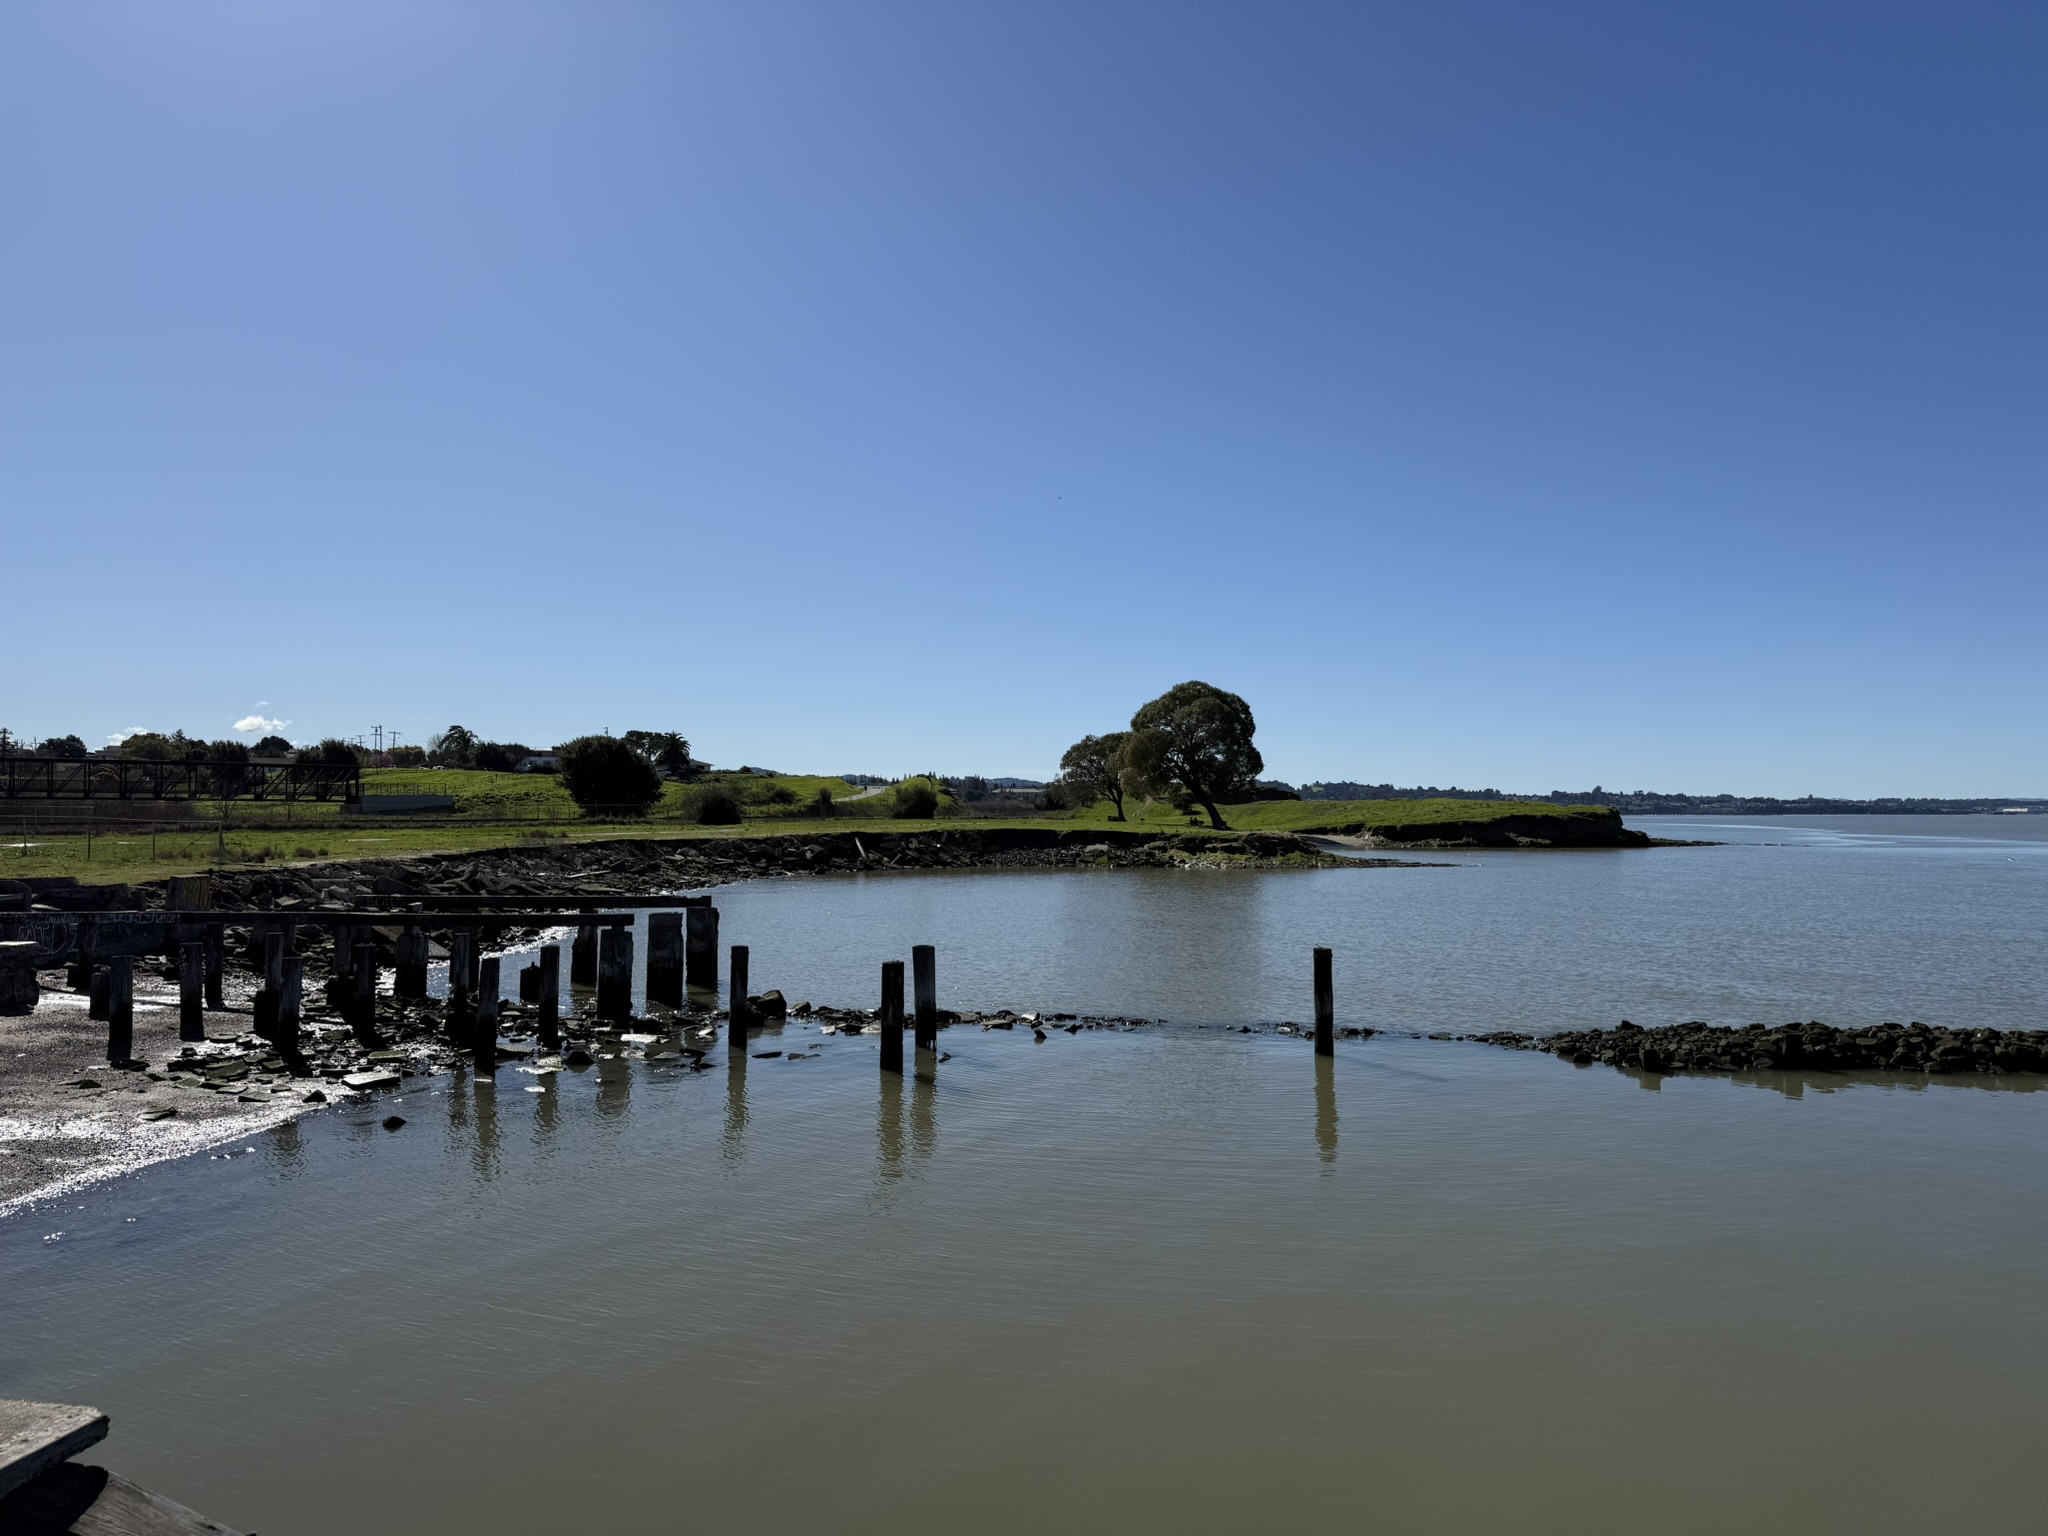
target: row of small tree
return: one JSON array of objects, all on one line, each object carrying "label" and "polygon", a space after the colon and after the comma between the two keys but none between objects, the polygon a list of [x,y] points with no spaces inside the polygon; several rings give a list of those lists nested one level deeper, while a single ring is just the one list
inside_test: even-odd
[{"label": "row of small tree", "polygon": [[1086,736],[1069,748],[1061,760],[1061,784],[1071,799],[1087,804],[1110,800],[1113,820],[1126,820],[1125,798],[1167,799],[1204,808],[1214,829],[1228,830],[1218,803],[1252,790],[1265,764],[1253,741],[1255,722],[1250,706],[1239,696],[1199,681],[1188,681],[1142,706],[1133,716],[1129,730]]}]

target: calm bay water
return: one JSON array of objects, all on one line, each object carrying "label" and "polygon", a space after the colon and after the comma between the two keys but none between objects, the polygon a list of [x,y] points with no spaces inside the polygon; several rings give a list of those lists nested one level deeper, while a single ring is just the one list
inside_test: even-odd
[{"label": "calm bay water", "polygon": [[390,1103],[346,1107],[256,1140],[249,1154],[168,1165],[0,1226],[0,1394],[94,1401],[115,1415],[106,1462],[231,1523],[265,1532],[602,1531],[1293,1530],[1334,1523],[1390,1531],[2034,1531],[2036,1447],[2048,1429],[2048,1340],[2033,1317],[2048,1264],[2048,1098],[2032,1080],[1934,1086],[1836,1077],[1642,1080],[1480,1046],[1389,1037],[1347,1043],[1321,1072],[1302,1043],[1216,1027],[1303,1015],[1309,945],[1337,947],[1343,1020],[1422,1030],[1749,1018],[1908,1019],[2040,1027],[2048,843],[1869,824],[1655,829],[1740,844],[1622,854],[1447,856],[1457,868],[1288,874],[895,876],[763,883],[719,892],[726,939],[752,945],[757,982],[823,1002],[870,1002],[879,960],[937,942],[945,1002],[1166,1015],[1173,1026],[1119,1033],[946,1032],[935,1081],[879,1082],[872,1039],[826,1040],[796,1024],[759,1047],[818,1051],[702,1073],[628,1060],[549,1078],[456,1079],[404,1094],[402,1131],[377,1128]]}]

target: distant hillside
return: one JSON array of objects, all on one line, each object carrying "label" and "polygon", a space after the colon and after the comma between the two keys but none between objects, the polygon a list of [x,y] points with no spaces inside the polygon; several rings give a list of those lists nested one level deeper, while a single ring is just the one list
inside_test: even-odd
[{"label": "distant hillside", "polygon": [[2026,807],[2030,812],[2048,814],[2048,800],[2023,796],[1949,799],[1889,797],[1865,800],[1819,797],[1796,798],[1611,791],[1599,786],[1587,791],[1554,790],[1545,795],[1509,795],[1495,789],[1471,790],[1429,787],[1402,788],[1392,785],[1335,781],[1302,785],[1298,791],[1303,801],[1449,800],[1609,806],[1621,812],[1638,815],[1714,814],[1718,815],[1985,814]]}]

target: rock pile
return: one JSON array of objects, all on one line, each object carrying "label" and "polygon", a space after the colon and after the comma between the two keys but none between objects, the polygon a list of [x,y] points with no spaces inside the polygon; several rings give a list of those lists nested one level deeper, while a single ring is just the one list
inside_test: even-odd
[{"label": "rock pile", "polygon": [[1517,1049],[1546,1051],[1578,1065],[1604,1064],[1655,1073],[1873,1069],[1932,1074],[2048,1072],[2048,1031],[1957,1030],[1918,1023],[1888,1023],[1856,1029],[1836,1029],[1818,1021],[1777,1026],[1716,1027],[1700,1022],[1647,1029],[1624,1020],[1616,1029],[1569,1032],[1541,1037],[1505,1032],[1473,1037],[1483,1042]]},{"label": "rock pile", "polygon": [[[1327,868],[1400,864],[1406,861],[1356,859],[1329,854],[1301,837],[1273,833],[1160,835],[1128,831],[970,828],[935,832],[799,834],[740,838],[645,839],[524,846],[474,853],[224,872],[214,875],[215,905],[295,909],[347,905],[351,897],[368,895],[425,897],[453,894],[540,896],[565,894],[619,896],[697,888],[770,875],[903,869],[1068,868]],[[144,888],[155,905],[164,898],[160,887]]]}]

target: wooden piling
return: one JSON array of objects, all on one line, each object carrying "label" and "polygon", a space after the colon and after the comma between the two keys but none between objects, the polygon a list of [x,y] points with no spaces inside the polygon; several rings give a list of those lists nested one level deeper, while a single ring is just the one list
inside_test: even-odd
[{"label": "wooden piling", "polygon": [[423,926],[417,923],[408,923],[398,938],[395,955],[396,969],[394,991],[396,997],[405,1000],[419,1000],[428,996],[428,975],[430,960],[429,938]]},{"label": "wooden piling", "polygon": [[561,948],[557,943],[542,947],[539,956],[540,981],[536,1001],[539,1046],[546,1051],[559,1051],[561,1044],[559,1025],[560,971]]},{"label": "wooden piling", "polygon": [[494,956],[482,959],[480,967],[476,1024],[473,1035],[473,1066],[477,1072],[495,1072],[497,1064],[497,1042],[501,985],[500,958]]},{"label": "wooden piling", "polygon": [[1314,1049],[1317,1056],[1332,1056],[1334,1052],[1334,1000],[1332,970],[1332,951],[1328,948],[1318,947],[1313,950],[1314,986]]},{"label": "wooden piling", "polygon": [[746,1051],[751,1020],[748,999],[749,969],[749,947],[736,945],[731,947],[728,1040],[729,1050]]},{"label": "wooden piling", "polygon": [[87,913],[79,916],[74,937],[74,955],[67,973],[67,981],[74,991],[89,992],[94,978],[99,918],[97,914]]},{"label": "wooden piling", "polygon": [[179,1037],[182,1042],[200,1042],[205,1040],[204,1009],[204,946],[203,941],[193,940],[182,943],[179,966],[180,988]]},{"label": "wooden piling", "polygon": [[880,1050],[881,1071],[902,1074],[903,1068],[904,964],[900,961],[883,962],[880,1007],[881,1045]]},{"label": "wooden piling", "polygon": [[577,927],[571,950],[570,979],[572,987],[594,988],[598,981],[599,965],[598,942],[599,928],[595,925],[585,924]]},{"label": "wooden piling", "polygon": [[108,1056],[109,1064],[118,1065],[132,1058],[133,1010],[133,956],[119,955],[112,958],[109,967]]},{"label": "wooden piling", "polygon": [[936,1049],[938,1028],[935,959],[935,947],[930,945],[913,946],[912,962],[915,1017],[915,1044],[918,1049]]},{"label": "wooden piling", "polygon": [[631,928],[616,927],[604,929],[600,943],[597,983],[597,1013],[599,1018],[612,1021],[623,1021],[631,1018],[631,988],[634,940]]},{"label": "wooden piling", "polygon": [[210,923],[205,926],[203,938],[205,961],[204,985],[205,1005],[208,1009],[220,1010],[225,1007],[223,988],[226,942],[224,924]]},{"label": "wooden piling", "polygon": [[354,950],[357,938],[357,930],[354,924],[344,923],[336,926],[333,932],[333,959],[332,974],[338,978],[352,975],[354,968]]},{"label": "wooden piling", "polygon": [[718,910],[712,907],[695,907],[686,910],[685,979],[687,988],[715,993],[719,987],[718,964]]},{"label": "wooden piling", "polygon": [[648,943],[646,993],[649,1003],[659,1002],[672,1007],[681,1007],[684,997],[683,913],[679,911],[653,912],[648,916]]},{"label": "wooden piling", "polygon": [[356,946],[348,1020],[358,1042],[368,1048],[374,1048],[380,1043],[376,1031],[376,1002],[379,967],[375,945],[366,933],[363,941]]},{"label": "wooden piling", "polygon": [[110,1016],[109,1009],[111,994],[111,974],[105,966],[95,967],[88,986],[89,1006],[89,1019],[106,1022]]},{"label": "wooden piling", "polygon": [[476,937],[474,930],[458,928],[451,932],[449,945],[448,988],[445,1021],[446,1038],[453,1044],[460,1045],[467,1040],[471,1016],[470,957],[474,949]]},{"label": "wooden piling", "polygon": [[277,1046],[283,1051],[295,1051],[299,1048],[303,989],[303,959],[295,954],[283,957],[275,1010],[274,1039]]}]

